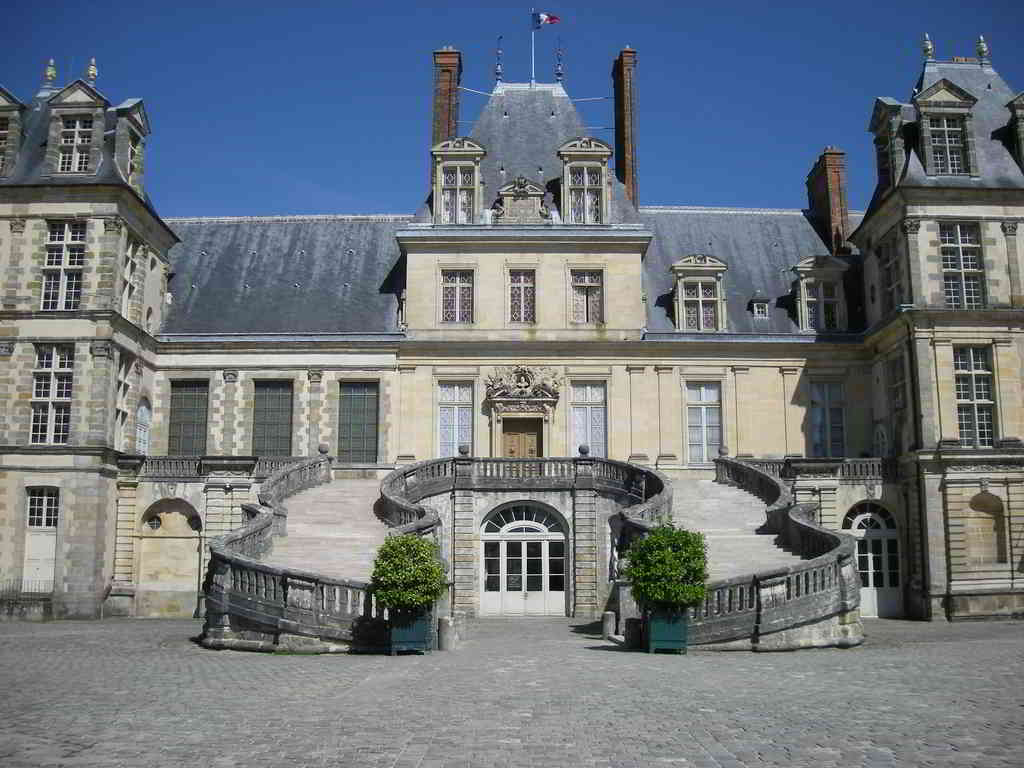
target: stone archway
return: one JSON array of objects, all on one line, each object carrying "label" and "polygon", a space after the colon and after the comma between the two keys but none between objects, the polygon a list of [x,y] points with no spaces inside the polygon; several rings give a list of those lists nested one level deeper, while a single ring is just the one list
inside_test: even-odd
[{"label": "stone archway", "polygon": [[137,527],[138,553],[138,575],[135,601],[137,617],[194,617],[200,615],[200,602],[204,535],[201,518],[193,506],[182,499],[172,498],[158,501],[149,507],[142,516]]},{"label": "stone archway", "polygon": [[861,582],[861,615],[867,617],[898,618],[903,616],[902,561],[898,526],[895,518],[889,510],[876,502],[862,501],[851,508],[844,517],[841,529],[857,538],[857,565]]}]

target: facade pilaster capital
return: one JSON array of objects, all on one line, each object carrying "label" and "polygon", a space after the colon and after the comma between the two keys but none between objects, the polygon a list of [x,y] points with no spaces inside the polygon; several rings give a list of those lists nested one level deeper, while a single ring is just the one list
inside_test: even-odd
[{"label": "facade pilaster capital", "polygon": [[114,346],[110,341],[105,340],[101,341],[94,341],[90,343],[90,355],[94,358],[104,358],[108,359],[112,358]]},{"label": "facade pilaster capital", "polygon": [[780,374],[784,376],[793,375],[798,375],[801,369],[797,367],[780,366],[779,369]]},{"label": "facade pilaster capital", "polygon": [[734,374],[744,374],[749,373],[750,369],[749,366],[732,366],[731,369]]},{"label": "facade pilaster capital", "polygon": [[307,372],[307,378],[310,383],[318,383],[322,382],[323,378],[323,369],[309,369]]},{"label": "facade pilaster capital", "polygon": [[627,365],[626,369],[629,374],[641,374],[646,372],[647,366],[637,365]]},{"label": "facade pilaster capital", "polygon": [[232,383],[237,382],[238,378],[238,371],[231,369],[224,369],[222,373],[223,380],[228,383]]},{"label": "facade pilaster capital", "polygon": [[1017,233],[1019,221],[1017,220],[1006,220],[1001,222],[1001,227],[1003,234],[1009,237],[1015,236]]},{"label": "facade pilaster capital", "polygon": [[26,219],[21,217],[20,217],[10,219],[10,230],[12,234],[23,234],[25,229]]},{"label": "facade pilaster capital", "polygon": [[921,219],[917,218],[907,218],[902,220],[901,225],[902,231],[906,234],[916,234],[919,232],[921,224]]},{"label": "facade pilaster capital", "polygon": [[15,346],[14,342],[7,341],[3,342],[0,342],[0,356],[4,357],[8,357],[13,355]]},{"label": "facade pilaster capital", "polygon": [[669,365],[657,365],[653,367],[658,374],[666,374],[670,375],[674,373],[675,369],[675,366]]},{"label": "facade pilaster capital", "polygon": [[121,232],[122,224],[121,219],[114,217],[113,218],[104,218],[104,232],[109,234],[112,233],[116,234]]}]

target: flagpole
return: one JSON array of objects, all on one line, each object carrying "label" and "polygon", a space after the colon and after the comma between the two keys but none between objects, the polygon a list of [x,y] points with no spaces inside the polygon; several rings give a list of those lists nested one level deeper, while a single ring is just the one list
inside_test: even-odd
[{"label": "flagpole", "polygon": [[535,8],[531,8],[531,87],[533,87],[535,80],[535,24],[533,23]]}]

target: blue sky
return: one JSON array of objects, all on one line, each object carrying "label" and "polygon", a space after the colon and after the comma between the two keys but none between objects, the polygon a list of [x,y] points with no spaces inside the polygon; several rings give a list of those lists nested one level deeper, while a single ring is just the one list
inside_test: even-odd
[{"label": "blue sky", "polygon": [[[21,2],[7,12],[8,34],[0,51],[0,83],[24,101],[37,91],[46,58],[55,57],[61,83],[81,75],[90,55],[98,58],[100,90],[114,103],[130,97],[143,97],[154,129],[148,145],[147,188],[164,216],[206,216],[412,212],[425,195],[430,122],[431,50],[450,43],[464,52],[463,86],[487,92],[493,86],[494,42],[504,34],[505,80],[529,80],[529,6],[492,3],[238,2],[60,2],[46,4]],[[939,58],[973,55],[978,34],[986,35],[995,67],[1015,90],[1024,90],[1023,4],[1018,0],[931,0],[925,5],[870,1],[853,4],[733,2],[610,2],[590,0],[543,6],[563,20],[537,33],[537,80],[552,81],[555,43],[561,36],[566,53],[566,87],[573,98],[611,96],[610,67],[617,52],[627,44],[638,50],[638,169],[640,203],[800,208],[806,206],[805,175],[823,146],[834,143],[848,152],[850,206],[863,209],[873,189],[873,153],[866,128],[875,96],[908,97],[921,68],[920,38],[929,31]],[[612,102],[606,99],[577,105],[593,134],[611,141]],[[484,101],[483,96],[463,93],[461,120],[473,121]]]}]

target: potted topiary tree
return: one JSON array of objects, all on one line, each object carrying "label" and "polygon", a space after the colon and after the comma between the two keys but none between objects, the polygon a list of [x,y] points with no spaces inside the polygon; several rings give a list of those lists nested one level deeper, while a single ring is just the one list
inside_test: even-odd
[{"label": "potted topiary tree", "polygon": [[389,643],[392,656],[399,650],[414,650],[429,651],[431,643],[430,627],[433,604],[447,587],[444,564],[440,561],[438,545],[431,540],[411,535],[388,537],[377,553],[371,579],[371,588],[379,604],[389,608]]},{"label": "potted topiary tree", "polygon": [[631,544],[627,554],[628,560],[624,574],[630,585],[633,596],[644,612],[646,647],[648,652],[663,649],[675,650],[685,654],[688,640],[688,619],[687,608],[698,604],[704,599],[707,574],[706,546],[703,534],[690,531],[667,524],[655,527],[644,536]]}]

